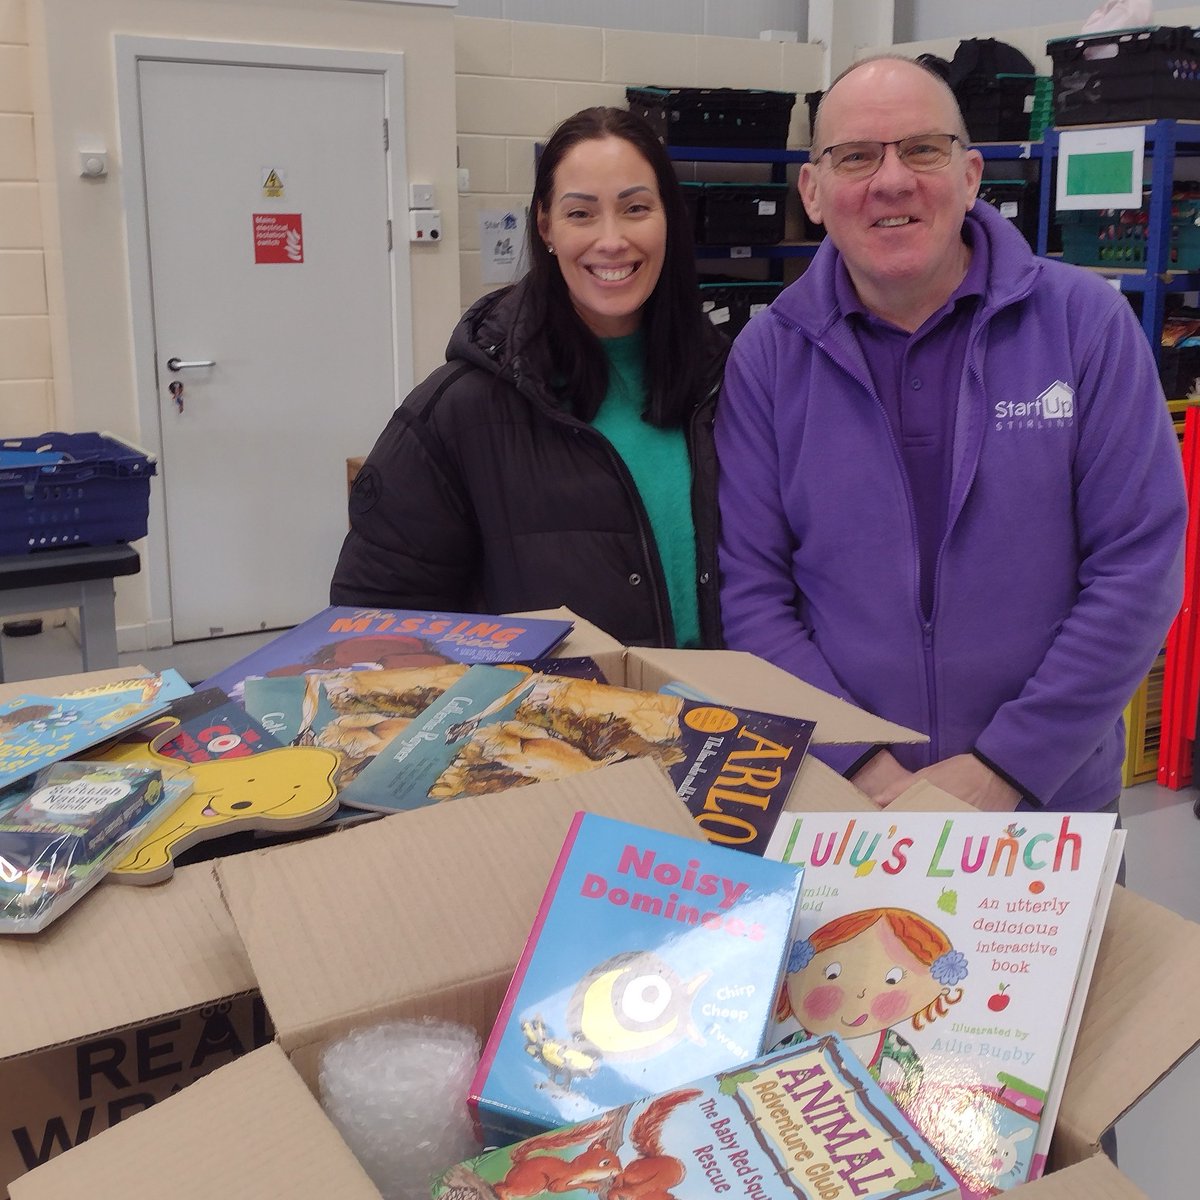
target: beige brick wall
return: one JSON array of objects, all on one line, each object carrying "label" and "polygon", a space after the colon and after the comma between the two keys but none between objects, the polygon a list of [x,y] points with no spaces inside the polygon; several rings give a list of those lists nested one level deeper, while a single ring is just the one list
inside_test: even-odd
[{"label": "beige brick wall", "polygon": [[45,432],[52,423],[52,396],[49,325],[34,143],[25,0],[0,0],[0,436],[28,436]]},{"label": "beige brick wall", "polygon": [[[456,16],[457,117],[459,164],[468,170],[469,188],[459,196],[461,302],[464,308],[495,285],[482,283],[479,238],[479,211],[525,207],[533,187],[534,146],[562,119],[590,104],[624,105],[626,85],[737,87],[790,91],[797,94],[788,145],[808,144],[807,111],[802,95],[820,86],[824,51],[815,45],[764,42],[751,39],[640,32]],[[696,175],[705,178],[733,177],[728,168],[712,166]]]}]

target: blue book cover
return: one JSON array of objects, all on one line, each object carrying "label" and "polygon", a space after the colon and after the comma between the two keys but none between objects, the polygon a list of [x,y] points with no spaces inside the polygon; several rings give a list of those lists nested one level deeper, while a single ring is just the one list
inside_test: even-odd
[{"label": "blue book cover", "polygon": [[593,814],[577,813],[572,822],[471,1088],[470,1102],[485,1133],[485,1144],[501,1144],[587,1117],[761,1055],[798,913],[802,874],[795,867]]},{"label": "blue book cover", "polygon": [[593,1117],[481,1155],[447,1170],[435,1181],[432,1194],[438,1200],[532,1200],[597,1196],[615,1200],[699,1200],[726,1195],[776,1200],[958,1200],[958,1187],[941,1161],[836,1034],[830,1034],[618,1106]]},{"label": "blue book cover", "polygon": [[330,606],[203,682],[200,687],[219,687],[233,699],[241,701],[243,681],[251,677],[298,675],[361,668],[369,669],[434,666],[449,662],[474,664],[528,661],[547,655],[571,630],[573,623],[568,620],[415,610]]},{"label": "blue book cover", "polygon": [[8,786],[50,763],[67,758],[105,741],[111,740],[164,711],[170,701],[193,691],[174,669],[155,674],[135,675],[99,684],[88,684],[53,694],[25,692],[0,703],[0,789]]},{"label": "blue book cover", "polygon": [[554,781],[633,757],[652,757],[665,771],[708,840],[763,855],[811,739],[814,723],[796,718],[731,708],[714,702],[614,686],[590,678],[537,672],[515,679],[501,668],[474,667],[379,754],[342,796],[344,804],[393,811],[545,781]]}]

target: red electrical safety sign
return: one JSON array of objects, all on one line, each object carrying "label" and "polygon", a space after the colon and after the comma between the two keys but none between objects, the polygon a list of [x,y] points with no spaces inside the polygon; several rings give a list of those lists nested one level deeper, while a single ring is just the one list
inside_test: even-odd
[{"label": "red electrical safety sign", "polygon": [[254,213],[253,220],[254,260],[256,264],[291,263],[301,263],[304,261],[301,213]]}]

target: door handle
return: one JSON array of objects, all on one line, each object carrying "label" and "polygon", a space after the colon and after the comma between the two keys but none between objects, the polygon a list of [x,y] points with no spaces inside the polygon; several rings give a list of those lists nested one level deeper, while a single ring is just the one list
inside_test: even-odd
[{"label": "door handle", "polygon": [[166,365],[169,370],[173,372],[177,372],[184,369],[208,367],[211,367],[216,365],[214,360],[195,360],[189,361],[183,360],[177,357],[168,358]]}]

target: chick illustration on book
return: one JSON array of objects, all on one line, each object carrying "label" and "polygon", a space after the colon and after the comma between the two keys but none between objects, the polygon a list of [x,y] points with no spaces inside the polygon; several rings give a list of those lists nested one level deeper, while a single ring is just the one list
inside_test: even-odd
[{"label": "chick illustration on book", "polygon": [[521,1027],[526,1039],[525,1051],[545,1067],[551,1083],[560,1085],[569,1090],[575,1079],[591,1076],[599,1066],[599,1059],[594,1049],[586,1045],[582,1038],[577,1037],[567,1041],[553,1037],[549,1032],[544,1021],[539,1015],[522,1020]]},{"label": "chick illustration on book", "polygon": [[701,1046],[705,1041],[692,1016],[692,1000],[712,973],[704,970],[687,981],[657,954],[646,950],[620,953],[601,962],[579,980],[568,1006],[566,1018],[570,1026],[602,1059],[616,1061],[644,1060],[663,1054],[686,1038]]}]

